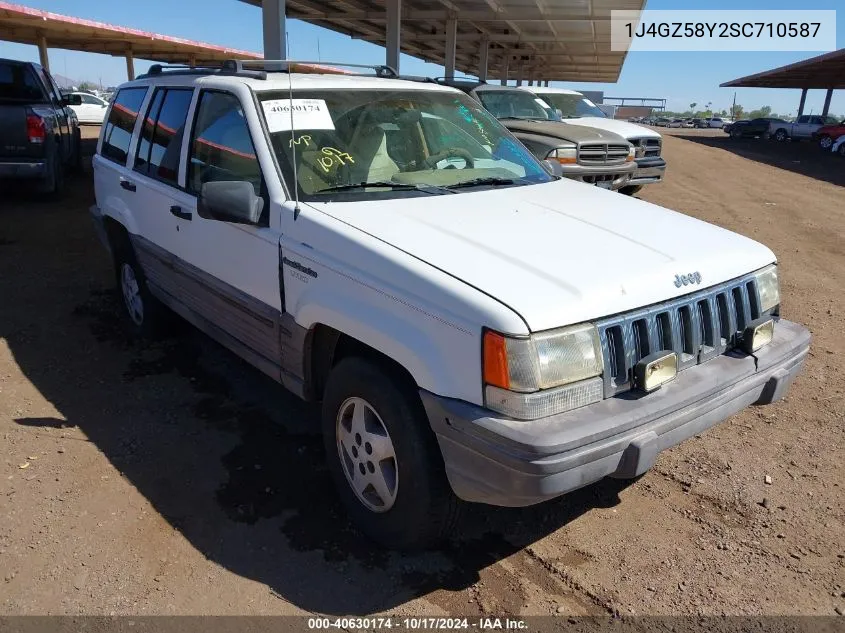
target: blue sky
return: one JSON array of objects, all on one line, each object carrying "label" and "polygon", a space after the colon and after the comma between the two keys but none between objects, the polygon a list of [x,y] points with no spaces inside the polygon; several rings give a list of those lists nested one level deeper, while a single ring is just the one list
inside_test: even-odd
[{"label": "blue sky", "polygon": [[[554,85],[604,91],[609,96],[667,97],[670,109],[685,110],[693,101],[703,105],[711,100],[715,109],[729,108],[734,90],[717,87],[725,81],[810,57],[816,53],[700,53],[675,53],[643,52],[629,54],[618,84],[583,83]],[[26,5],[60,13],[258,52],[262,49],[261,13],[258,8],[236,0],[146,0],[141,4],[119,0],[16,0]],[[317,59],[364,63],[384,63],[384,51],[381,47],[335,33],[292,19],[288,22],[291,56],[296,59]],[[844,9],[837,14],[837,44],[845,47],[845,3],[841,0],[665,0],[648,0],[647,9]],[[105,86],[125,81],[125,61],[121,58],[50,48],[51,69],[56,73],[80,80],[102,81]],[[800,94],[798,90],[746,89],[737,89],[737,101],[748,110],[770,104],[776,112],[796,113]],[[38,61],[37,48],[0,41],[0,56]],[[411,74],[443,75],[443,68],[403,55],[402,71]],[[824,90],[809,92],[806,110],[819,112],[823,106]],[[845,89],[834,93],[831,112],[845,114]],[[140,72],[149,64],[137,59],[136,70]]]}]

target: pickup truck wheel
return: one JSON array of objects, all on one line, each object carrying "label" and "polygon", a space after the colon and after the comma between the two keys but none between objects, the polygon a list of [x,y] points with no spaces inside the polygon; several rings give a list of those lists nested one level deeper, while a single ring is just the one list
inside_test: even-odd
[{"label": "pickup truck wheel", "polygon": [[47,175],[41,179],[37,186],[37,193],[48,196],[57,196],[61,194],[64,184],[64,172],[60,157],[57,150],[52,153],[50,164]]},{"label": "pickup truck wheel", "polygon": [[783,142],[787,140],[788,139],[788,135],[785,129],[778,129],[775,133],[774,138],[779,142]]},{"label": "pickup truck wheel", "polygon": [[362,358],[351,357],[342,360],[331,372],[325,391],[322,416],[324,440],[329,468],[340,496],[352,520],[361,531],[380,544],[393,549],[415,549],[427,546],[447,536],[457,518],[458,501],[452,492],[446,477],[441,454],[414,389],[392,377],[376,363]]},{"label": "pickup truck wheel", "polygon": [[643,189],[643,185],[629,185],[619,189],[619,192],[625,195],[631,196],[637,193]]},{"label": "pickup truck wheel", "polygon": [[164,307],[152,296],[147,287],[146,279],[130,244],[126,238],[121,244],[113,245],[115,252],[115,265],[116,279],[122,307],[121,311],[129,334],[135,338],[155,338],[160,331],[164,315]]}]

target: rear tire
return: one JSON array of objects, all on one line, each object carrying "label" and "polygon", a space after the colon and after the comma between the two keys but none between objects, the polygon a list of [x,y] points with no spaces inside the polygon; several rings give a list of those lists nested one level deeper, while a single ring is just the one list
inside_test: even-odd
[{"label": "rear tire", "polygon": [[38,183],[37,188],[38,193],[42,195],[51,197],[58,196],[62,193],[64,186],[64,170],[57,147],[51,153],[50,163],[47,175]]},{"label": "rear tire", "polygon": [[113,244],[115,272],[122,317],[126,330],[132,338],[143,339],[155,339],[161,334],[167,315],[166,309],[149,291],[144,273],[138,262],[128,236],[124,235]]},{"label": "rear tire", "polygon": [[641,191],[644,185],[629,185],[619,189],[619,192],[625,195],[632,196]]},{"label": "rear tire", "polygon": [[779,142],[785,142],[789,138],[787,133],[785,129],[778,129],[774,135],[775,140]]},{"label": "rear tire", "polygon": [[435,544],[449,535],[457,521],[459,502],[448,483],[442,457],[414,385],[402,379],[399,373],[372,360],[356,357],[349,357],[340,361],[331,372],[325,389],[322,414],[322,427],[328,465],[338,492],[352,521],[364,534],[389,549],[419,549]]}]

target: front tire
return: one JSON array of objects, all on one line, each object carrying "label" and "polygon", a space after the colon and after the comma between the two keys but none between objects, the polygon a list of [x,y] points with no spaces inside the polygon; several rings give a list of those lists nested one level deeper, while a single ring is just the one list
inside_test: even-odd
[{"label": "front tire", "polygon": [[774,137],[776,141],[780,142],[784,142],[788,139],[788,135],[785,129],[778,129],[775,133]]},{"label": "front tire", "polygon": [[830,151],[831,148],[834,142],[832,138],[828,135],[823,135],[819,140],[819,147],[824,151]]},{"label": "front tire", "polygon": [[362,532],[385,547],[393,549],[417,549],[434,544],[448,536],[456,523],[459,504],[448,483],[441,454],[414,386],[380,364],[364,358],[349,357],[340,361],[331,373],[325,390],[322,415],[323,434],[328,465],[336,487],[351,519]]},{"label": "front tire", "polygon": [[839,156],[845,158],[845,143],[841,144],[843,145],[840,145],[837,151],[838,151]]}]

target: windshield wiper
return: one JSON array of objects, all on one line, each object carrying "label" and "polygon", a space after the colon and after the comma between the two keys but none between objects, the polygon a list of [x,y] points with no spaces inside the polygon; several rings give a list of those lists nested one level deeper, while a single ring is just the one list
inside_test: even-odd
[{"label": "windshield wiper", "polygon": [[453,189],[480,186],[503,186],[516,185],[517,181],[514,179],[495,177],[483,177],[446,186],[447,189]]},{"label": "windshield wiper", "polygon": [[353,183],[334,186],[318,190],[316,194],[336,192],[352,191],[361,189],[372,188],[388,188],[395,191],[419,191],[435,195],[440,195],[453,193],[446,188],[434,185],[416,184],[406,184],[384,181]]}]

